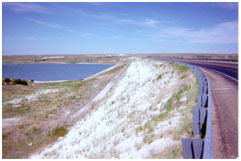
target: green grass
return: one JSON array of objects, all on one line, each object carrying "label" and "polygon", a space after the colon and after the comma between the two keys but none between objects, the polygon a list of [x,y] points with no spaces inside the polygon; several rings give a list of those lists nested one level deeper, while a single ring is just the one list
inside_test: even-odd
[{"label": "green grass", "polygon": [[192,99],[193,101],[193,99],[196,100],[197,98],[197,96],[199,92],[199,81],[197,75],[192,71],[193,76],[194,74],[195,79],[195,83],[193,87],[192,87],[188,93],[188,98]]},{"label": "green grass", "polygon": [[58,127],[53,130],[52,133],[54,136],[61,137],[65,136],[67,133],[67,129],[66,128],[62,126],[63,127]]},{"label": "green grass", "polygon": [[144,126],[140,126],[135,130],[140,131],[144,131],[148,133],[151,133],[154,129],[154,128],[159,122],[164,120],[167,119],[168,116],[171,110],[172,112],[173,108],[175,108],[173,104],[175,100],[177,103],[176,108],[178,108],[181,95],[190,88],[186,85],[184,87],[180,89],[176,94],[175,92],[169,100],[168,100],[164,106],[164,109],[162,109],[162,113],[158,115],[153,116],[152,115],[151,120],[147,121]]},{"label": "green grass", "polygon": [[[186,85],[182,87],[179,91],[173,94],[171,98],[167,101],[162,110],[162,113],[158,115],[152,116],[150,120],[145,123],[144,126],[140,126],[135,130],[139,131],[143,131],[144,133],[144,142],[149,144],[150,143],[155,139],[155,136],[151,136],[153,135],[152,133],[160,121],[168,120],[169,114],[174,108],[178,108],[180,103],[180,99],[183,93],[187,91],[189,106],[194,105],[198,91],[198,84],[196,83],[192,89],[191,86]],[[192,113],[190,109],[193,109],[189,107],[188,111],[182,111],[188,113],[183,113],[184,117],[182,118],[183,124],[177,128],[174,132],[174,139],[179,140],[180,140],[182,135],[187,133],[189,137],[191,137],[193,133],[192,128],[192,116],[191,118]],[[158,156],[158,158],[162,157],[167,158],[179,158],[182,156],[180,150],[180,148],[175,148],[177,149],[171,150],[165,154],[160,156]]]},{"label": "green grass", "polygon": [[190,87],[187,94],[188,100],[187,105],[188,109],[184,111],[182,111],[183,116],[182,121],[181,127],[180,125],[175,131],[174,138],[176,140],[180,140],[182,136],[187,134],[190,137],[194,136],[193,135],[193,127],[192,112],[192,108],[196,106],[197,102],[197,97],[199,90],[199,85],[197,76],[193,72],[193,74],[195,78],[195,82],[191,89]]},{"label": "green grass", "polygon": [[23,114],[30,111],[30,106],[22,105],[18,107],[16,107],[16,110],[13,110],[18,113]]},{"label": "green grass", "polygon": [[177,70],[180,75],[180,73],[184,73],[190,70],[189,69],[189,68],[183,65],[178,64],[174,63],[170,62],[172,63],[168,63],[171,65]]},{"label": "green grass", "polygon": [[175,130],[174,137],[175,140],[180,140],[182,137],[182,135],[187,133],[189,137],[192,137],[193,133],[192,126],[192,117],[190,117],[190,114],[186,114],[183,119],[182,121],[183,123]]},{"label": "green grass", "polygon": [[19,125],[18,127],[19,129],[23,129],[24,127],[24,125]]},{"label": "green grass", "polygon": [[3,108],[3,118],[11,117],[25,114],[30,112],[31,110],[30,106],[26,105],[23,104],[17,107],[15,107],[11,104],[6,104],[8,105],[4,105]]},{"label": "green grass", "polygon": [[164,74],[160,74],[160,76],[159,74],[156,80],[157,80],[157,81],[161,79],[163,75]]},{"label": "green grass", "polygon": [[127,65],[122,65],[117,67],[116,67],[106,72],[101,74],[102,75],[104,75],[114,73],[118,71],[124,67],[125,66]]},{"label": "green grass", "polygon": [[43,86],[45,86],[50,87],[48,86],[53,87],[57,86],[64,87],[79,87],[85,84],[86,82],[80,79],[81,80],[76,80],[61,82],[56,82],[48,83],[44,83]]},{"label": "green grass", "polygon": [[41,129],[36,127],[34,127],[31,129],[33,134],[40,134],[41,133]]}]

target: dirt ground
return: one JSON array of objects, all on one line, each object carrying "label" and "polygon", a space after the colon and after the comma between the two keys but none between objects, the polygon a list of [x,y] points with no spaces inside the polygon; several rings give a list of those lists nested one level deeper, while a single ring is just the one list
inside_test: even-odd
[{"label": "dirt ground", "polygon": [[[2,128],[3,144],[2,150],[3,158],[25,158],[30,154],[52,143],[65,134],[76,121],[82,117],[70,117],[75,114],[88,103],[117,75],[117,77],[124,68],[126,64],[120,64],[114,68],[89,79],[83,80],[79,80],[56,83],[33,83],[27,86],[19,85],[3,85],[2,91],[3,103],[3,118],[2,122],[3,126]],[[46,94],[40,95],[35,99],[27,99],[26,96],[31,97],[45,90],[49,90],[50,92]],[[15,103],[9,104],[5,103],[17,98],[22,100]]]}]

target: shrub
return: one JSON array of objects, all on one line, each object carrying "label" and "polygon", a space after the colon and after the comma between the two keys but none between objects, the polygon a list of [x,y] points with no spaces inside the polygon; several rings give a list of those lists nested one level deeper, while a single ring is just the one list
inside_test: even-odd
[{"label": "shrub", "polygon": [[53,135],[58,137],[63,136],[65,136],[67,133],[67,129],[64,127],[58,127],[54,129],[52,133],[53,133]]},{"label": "shrub", "polygon": [[28,82],[26,80],[22,80],[22,84],[24,85],[28,85]]},{"label": "shrub", "polygon": [[15,82],[16,80],[16,84],[22,84],[22,80],[20,79],[16,79]]},{"label": "shrub", "polygon": [[8,84],[12,81],[11,80],[10,78],[3,78],[2,82],[6,82],[4,83]]},{"label": "shrub", "polygon": [[23,129],[24,127],[24,125],[19,125],[18,127],[19,129]]},{"label": "shrub", "polygon": [[158,76],[156,80],[160,80],[162,78],[163,74],[162,74],[158,75]]},{"label": "shrub", "polygon": [[30,130],[32,130],[32,133],[36,134],[40,134],[41,133],[41,129],[39,128],[34,127]]},{"label": "shrub", "polygon": [[15,85],[17,84],[28,85],[28,82],[26,80],[16,79],[12,79],[12,84]]},{"label": "shrub", "polygon": [[11,85],[16,85],[16,83],[15,79],[12,79],[11,81]]}]

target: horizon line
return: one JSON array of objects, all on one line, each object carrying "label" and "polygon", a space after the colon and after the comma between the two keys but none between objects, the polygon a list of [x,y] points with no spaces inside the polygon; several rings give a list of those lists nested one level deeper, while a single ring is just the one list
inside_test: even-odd
[{"label": "horizon line", "polygon": [[107,54],[102,53],[98,53],[86,54],[81,53],[77,54],[72,53],[70,54],[56,54],[58,53],[54,54],[2,54],[2,56],[32,56],[47,55],[146,55],[161,54],[165,55],[166,54],[171,54],[169,55],[174,54],[201,54],[206,55],[210,54],[221,55],[238,55],[238,53],[208,53],[210,52],[204,53],[197,53],[189,52],[191,53],[182,52],[178,53],[180,52],[175,52],[173,53],[124,53],[126,54],[122,53],[117,53],[119,54],[115,53],[116,54],[110,53],[105,53]]}]

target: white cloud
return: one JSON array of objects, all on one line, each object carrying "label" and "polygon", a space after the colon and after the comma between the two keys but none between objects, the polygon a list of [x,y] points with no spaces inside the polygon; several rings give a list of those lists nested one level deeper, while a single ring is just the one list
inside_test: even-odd
[{"label": "white cloud", "polygon": [[103,20],[114,20],[115,18],[113,16],[105,14],[98,14],[100,15],[86,13],[82,13],[83,15],[91,17],[96,19]]},{"label": "white cloud", "polygon": [[145,21],[143,23],[144,25],[152,27],[157,27],[157,26],[160,22],[158,20],[150,19],[145,19]]},{"label": "white cloud", "polygon": [[77,30],[73,30],[71,29],[65,28],[65,31],[77,34],[82,35],[87,35],[85,36],[89,35],[93,35],[91,33],[83,32]]},{"label": "white cloud", "polygon": [[193,34],[191,42],[204,43],[237,43],[238,41],[238,22],[225,22],[220,24],[219,24],[207,29],[203,29],[198,31],[194,31],[189,34]]},{"label": "white cloud", "polygon": [[35,41],[39,41],[50,40],[48,38],[40,37],[30,36],[26,36],[24,37],[3,37],[3,39],[8,40],[12,40],[17,41],[15,40],[19,41],[24,40]]},{"label": "white cloud", "polygon": [[[135,18],[131,17],[127,14],[122,13],[118,15],[114,15],[106,13],[93,13],[65,5],[60,5],[55,3],[47,6],[40,3],[3,3],[3,7],[6,7],[15,12],[18,13],[36,12],[41,13],[54,13],[54,11],[62,11],[63,14],[68,14],[76,16],[83,16],[91,19],[95,19],[103,21],[106,21],[111,24],[114,23],[128,25],[133,25],[143,27],[151,28],[150,32],[155,33],[148,36],[152,37],[150,38],[160,41],[170,41],[190,43],[207,43],[209,44],[222,43],[226,44],[231,43],[238,43],[238,22],[224,22],[208,28],[196,29],[179,26],[176,21],[172,19],[162,20],[152,18],[148,17],[143,17]],[[32,22],[43,26],[68,32],[80,35],[91,35],[91,33],[84,32],[77,30],[75,30],[70,27],[65,26],[57,24],[50,22],[42,21],[34,19],[27,19]],[[207,3],[215,7],[230,9],[237,9],[237,3]],[[145,33],[137,31],[138,35],[144,35]],[[96,5],[94,2],[90,4]],[[102,4],[103,3],[97,3],[97,5]]]},{"label": "white cloud", "polygon": [[51,23],[43,21],[31,19],[27,19],[27,20],[32,22],[38,24],[48,27],[61,30],[68,32],[70,32],[75,34],[82,35],[82,36],[85,35],[85,36],[87,35],[91,35],[91,33],[83,32],[76,30],[74,30],[62,25]]},{"label": "white cloud", "polygon": [[44,25],[44,26],[53,28],[58,29],[62,29],[65,27],[57,24],[55,24],[46,22],[38,20],[30,19],[28,19],[28,20],[37,24]]},{"label": "white cloud", "polygon": [[[84,16],[95,19],[99,20],[103,20],[116,22],[118,23],[129,24],[141,26],[153,27],[157,27],[157,26],[160,22],[157,20],[149,18],[143,18],[137,19],[123,18],[121,17],[123,16],[127,16],[130,14],[122,13],[119,15],[123,15],[120,17],[115,16],[108,14],[98,13],[92,14],[94,13],[87,12],[83,10],[74,8],[73,7],[69,7],[61,5],[57,5],[55,4],[51,6],[58,8],[62,10],[65,10],[65,12],[71,13],[76,16],[77,15]],[[102,5],[104,3],[97,3]],[[90,4],[96,4],[94,3],[90,2],[92,3]]]},{"label": "white cloud", "polygon": [[112,19],[116,21],[116,22],[135,25],[141,26],[154,27],[158,27],[158,25],[160,22],[158,20],[150,19],[149,18],[137,20],[131,19],[124,19],[118,18],[114,18]]},{"label": "white cloud", "polygon": [[46,14],[52,13],[53,12],[46,7],[47,6],[41,5],[38,3],[25,3],[9,2],[4,2],[3,5],[3,7],[5,7],[12,11],[16,13],[23,13],[34,12]]},{"label": "white cloud", "polygon": [[223,22],[212,27],[203,29],[195,30],[195,29],[180,27],[172,26],[174,27],[166,26],[165,28],[161,28],[155,35],[151,35],[156,39],[163,40],[170,40],[179,42],[196,43],[206,43],[211,44],[222,43],[226,44],[231,43],[237,43],[238,41],[238,22]]},{"label": "white cloud", "polygon": [[31,36],[27,37],[25,37],[24,40],[36,41],[41,40],[41,41],[44,40],[49,40],[46,38],[42,38]]}]

